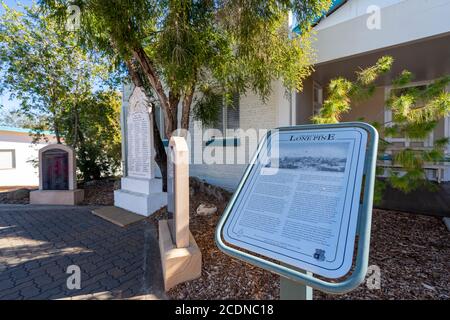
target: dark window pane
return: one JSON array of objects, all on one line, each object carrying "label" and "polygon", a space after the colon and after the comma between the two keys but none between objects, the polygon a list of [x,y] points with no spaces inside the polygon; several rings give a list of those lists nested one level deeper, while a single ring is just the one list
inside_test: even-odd
[{"label": "dark window pane", "polygon": [[223,98],[221,98],[219,103],[220,103],[218,110],[219,110],[217,117],[217,119],[213,128],[220,130],[224,135],[224,117],[223,102]]},{"label": "dark window pane", "polygon": [[9,150],[0,150],[0,169],[14,169],[15,167],[15,150],[11,149],[7,149]]},{"label": "dark window pane", "polygon": [[154,116],[162,139],[167,139],[167,137],[165,133],[164,124],[164,119],[162,115],[162,111],[160,107],[158,106],[157,105],[154,109]]},{"label": "dark window pane", "polygon": [[233,105],[228,107],[226,111],[227,117],[227,129],[237,129],[240,127],[239,114],[240,103],[239,102],[239,94],[233,94],[232,104]]}]

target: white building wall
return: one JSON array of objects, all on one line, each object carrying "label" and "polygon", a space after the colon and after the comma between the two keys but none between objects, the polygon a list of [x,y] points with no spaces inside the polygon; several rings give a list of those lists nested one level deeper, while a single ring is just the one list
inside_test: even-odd
[{"label": "white building wall", "polygon": [[379,8],[383,8],[403,2],[409,0],[349,0],[348,2],[341,6],[338,10],[333,13],[329,17],[325,17],[314,29],[317,31],[328,28],[333,26],[362,16],[367,15],[367,11],[369,7],[374,5]]},{"label": "white building wall", "polygon": [[[15,168],[11,169],[0,169],[0,186],[39,186],[39,177],[37,165],[38,157],[38,150],[47,145],[47,143],[31,144],[31,138],[26,134],[1,131],[0,134],[0,150],[10,149],[15,150]],[[35,165],[31,162],[34,161]]]},{"label": "white building wall", "polygon": [[[212,135],[206,132],[206,128],[202,128],[202,124],[191,117],[188,142],[191,160],[190,167],[190,175],[204,179],[210,183],[232,190],[237,186],[247,165],[257,146],[259,140],[265,133],[264,129],[270,129],[291,124],[295,110],[290,101],[289,97],[280,81],[273,81],[272,92],[266,101],[262,101],[259,96],[252,92],[240,96],[240,128],[244,131],[237,136],[239,140],[239,146],[205,145]],[[125,115],[127,111],[128,102],[133,86],[124,85],[122,90],[123,94],[122,109],[122,141],[123,159],[125,159],[126,127]],[[221,163],[210,164],[205,162],[205,154],[222,159]],[[233,155],[234,163],[228,163],[226,159]],[[159,168],[155,176],[160,177]],[[241,156],[238,161],[238,151]]]},{"label": "white building wall", "polygon": [[266,102],[262,101],[259,96],[251,92],[247,93],[240,98],[240,124],[241,128],[245,130],[251,128],[260,129],[264,129],[273,128],[277,126],[277,110],[276,106],[277,102],[277,93],[275,89],[272,94]]},{"label": "white building wall", "polygon": [[[313,29],[317,31],[314,47],[317,53],[317,63],[327,62],[381,49],[395,46],[435,36],[444,35],[450,31],[450,0],[409,0],[395,1],[383,0],[378,2],[366,0],[350,0],[329,17],[323,20]],[[379,28],[372,24],[369,18],[375,17],[373,9],[379,7]]]},{"label": "white building wall", "polygon": [[[212,184],[218,185],[229,190],[234,190],[237,186],[249,161],[253,155],[259,141],[267,130],[281,126],[285,126],[291,124],[291,117],[292,109],[289,97],[280,81],[275,81],[272,86],[272,92],[266,101],[262,101],[258,95],[252,92],[248,92],[240,97],[240,127],[243,131],[237,136],[239,140],[239,146],[205,146],[205,142],[207,135],[203,138],[203,143],[201,148],[198,147],[198,141],[201,140],[204,133],[197,122],[197,128],[191,121],[190,133],[193,139],[197,141],[196,147],[190,146],[191,158],[190,175],[201,178]],[[196,159],[204,160],[204,154],[213,155],[219,155],[223,160],[223,164],[215,164],[195,163]],[[235,159],[235,162],[231,164],[226,161],[227,157]]]}]

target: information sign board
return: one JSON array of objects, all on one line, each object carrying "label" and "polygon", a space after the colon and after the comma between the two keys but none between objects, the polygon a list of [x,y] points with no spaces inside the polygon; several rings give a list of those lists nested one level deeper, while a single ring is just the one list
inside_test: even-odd
[{"label": "information sign board", "polygon": [[[306,129],[298,127],[275,130],[264,139],[246,173],[232,201],[226,210],[221,235],[224,240],[233,246],[295,268],[299,268],[329,278],[339,278],[347,274],[352,266],[359,215],[362,202],[362,190],[369,139],[369,131],[359,126],[335,126],[310,126]],[[373,180],[372,189],[365,191],[373,193]],[[372,149],[369,156],[375,155]]]}]

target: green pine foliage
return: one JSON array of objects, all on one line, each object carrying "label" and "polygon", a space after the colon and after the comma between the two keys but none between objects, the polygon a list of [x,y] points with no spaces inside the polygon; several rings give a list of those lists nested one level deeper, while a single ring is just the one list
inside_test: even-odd
[{"label": "green pine foliage", "polygon": [[318,115],[313,117],[312,121],[317,124],[336,123],[340,121],[341,115],[350,111],[351,107],[351,101],[360,100],[371,96],[375,88],[375,84],[374,83],[377,78],[390,70],[393,62],[393,58],[389,56],[385,56],[380,58],[375,65],[357,72],[357,79],[353,82],[344,78],[340,77],[332,80],[328,86],[328,96],[323,105]]},{"label": "green pine foliage", "polygon": [[[381,132],[385,137],[404,137],[413,141],[422,141],[428,138],[436,127],[439,121],[450,113],[450,93],[446,92],[446,87],[450,82],[450,76],[443,77],[427,85],[419,87],[407,87],[415,77],[408,71],[403,71],[393,82],[393,88],[386,104],[392,112],[392,122],[384,125]],[[424,164],[442,162],[445,156],[445,148],[448,143],[448,137],[434,140],[433,147],[428,148],[410,147],[395,153],[393,157],[393,164],[400,166],[404,169],[400,171],[390,170],[388,178],[388,182],[395,188],[407,193],[423,186],[433,189],[434,185],[429,182],[426,175]],[[389,150],[389,145],[384,145],[384,150]]]},{"label": "green pine foliage", "polygon": [[[423,186],[434,188],[434,185],[429,182],[424,168],[425,164],[441,162],[445,156],[445,147],[449,142],[447,138],[436,139],[431,148],[419,147],[409,147],[397,150],[385,138],[403,137],[412,141],[422,141],[429,137],[440,120],[449,115],[450,111],[450,94],[445,89],[450,83],[450,76],[443,77],[427,85],[419,87],[409,85],[414,79],[414,75],[410,72],[405,70],[393,81],[391,93],[386,102],[386,106],[392,111],[392,121],[387,123],[372,123],[380,133],[381,139],[379,146],[379,157],[382,158],[388,150],[392,152],[392,164],[401,168],[401,170],[377,168],[377,175],[387,172],[388,178],[384,181],[378,181],[375,190],[375,201],[379,202],[387,184],[406,193]],[[351,81],[341,77],[332,80],[328,86],[327,97],[318,115],[312,118],[313,122],[318,124],[339,122],[343,114],[349,112],[356,101],[370,98],[375,88],[375,82],[382,75],[390,71],[394,59],[388,55],[379,59],[375,65],[361,70],[356,73],[356,81]]]}]

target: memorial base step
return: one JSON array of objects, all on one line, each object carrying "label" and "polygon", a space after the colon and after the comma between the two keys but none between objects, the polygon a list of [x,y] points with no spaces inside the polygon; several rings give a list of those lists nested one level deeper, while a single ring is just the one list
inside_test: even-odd
[{"label": "memorial base step", "polygon": [[126,177],[121,178],[121,189],[133,192],[140,193],[148,195],[156,193],[160,193],[162,189],[162,179],[158,179],[154,178],[152,179],[144,178]]},{"label": "memorial base step", "polygon": [[30,192],[30,204],[43,204],[66,205],[76,205],[81,203],[84,199],[84,189],[76,189],[74,190],[37,190]]},{"label": "memorial base step", "polygon": [[173,238],[170,229],[171,220],[159,220],[159,244],[163,275],[164,287],[166,292],[178,284],[199,278],[201,275],[202,257],[201,252],[192,234],[189,231],[189,246],[182,248],[177,248],[173,242]]},{"label": "memorial base step", "polygon": [[159,192],[155,193],[147,194],[122,189],[114,191],[114,206],[148,217],[158,210],[167,205],[167,193],[163,192]]}]

